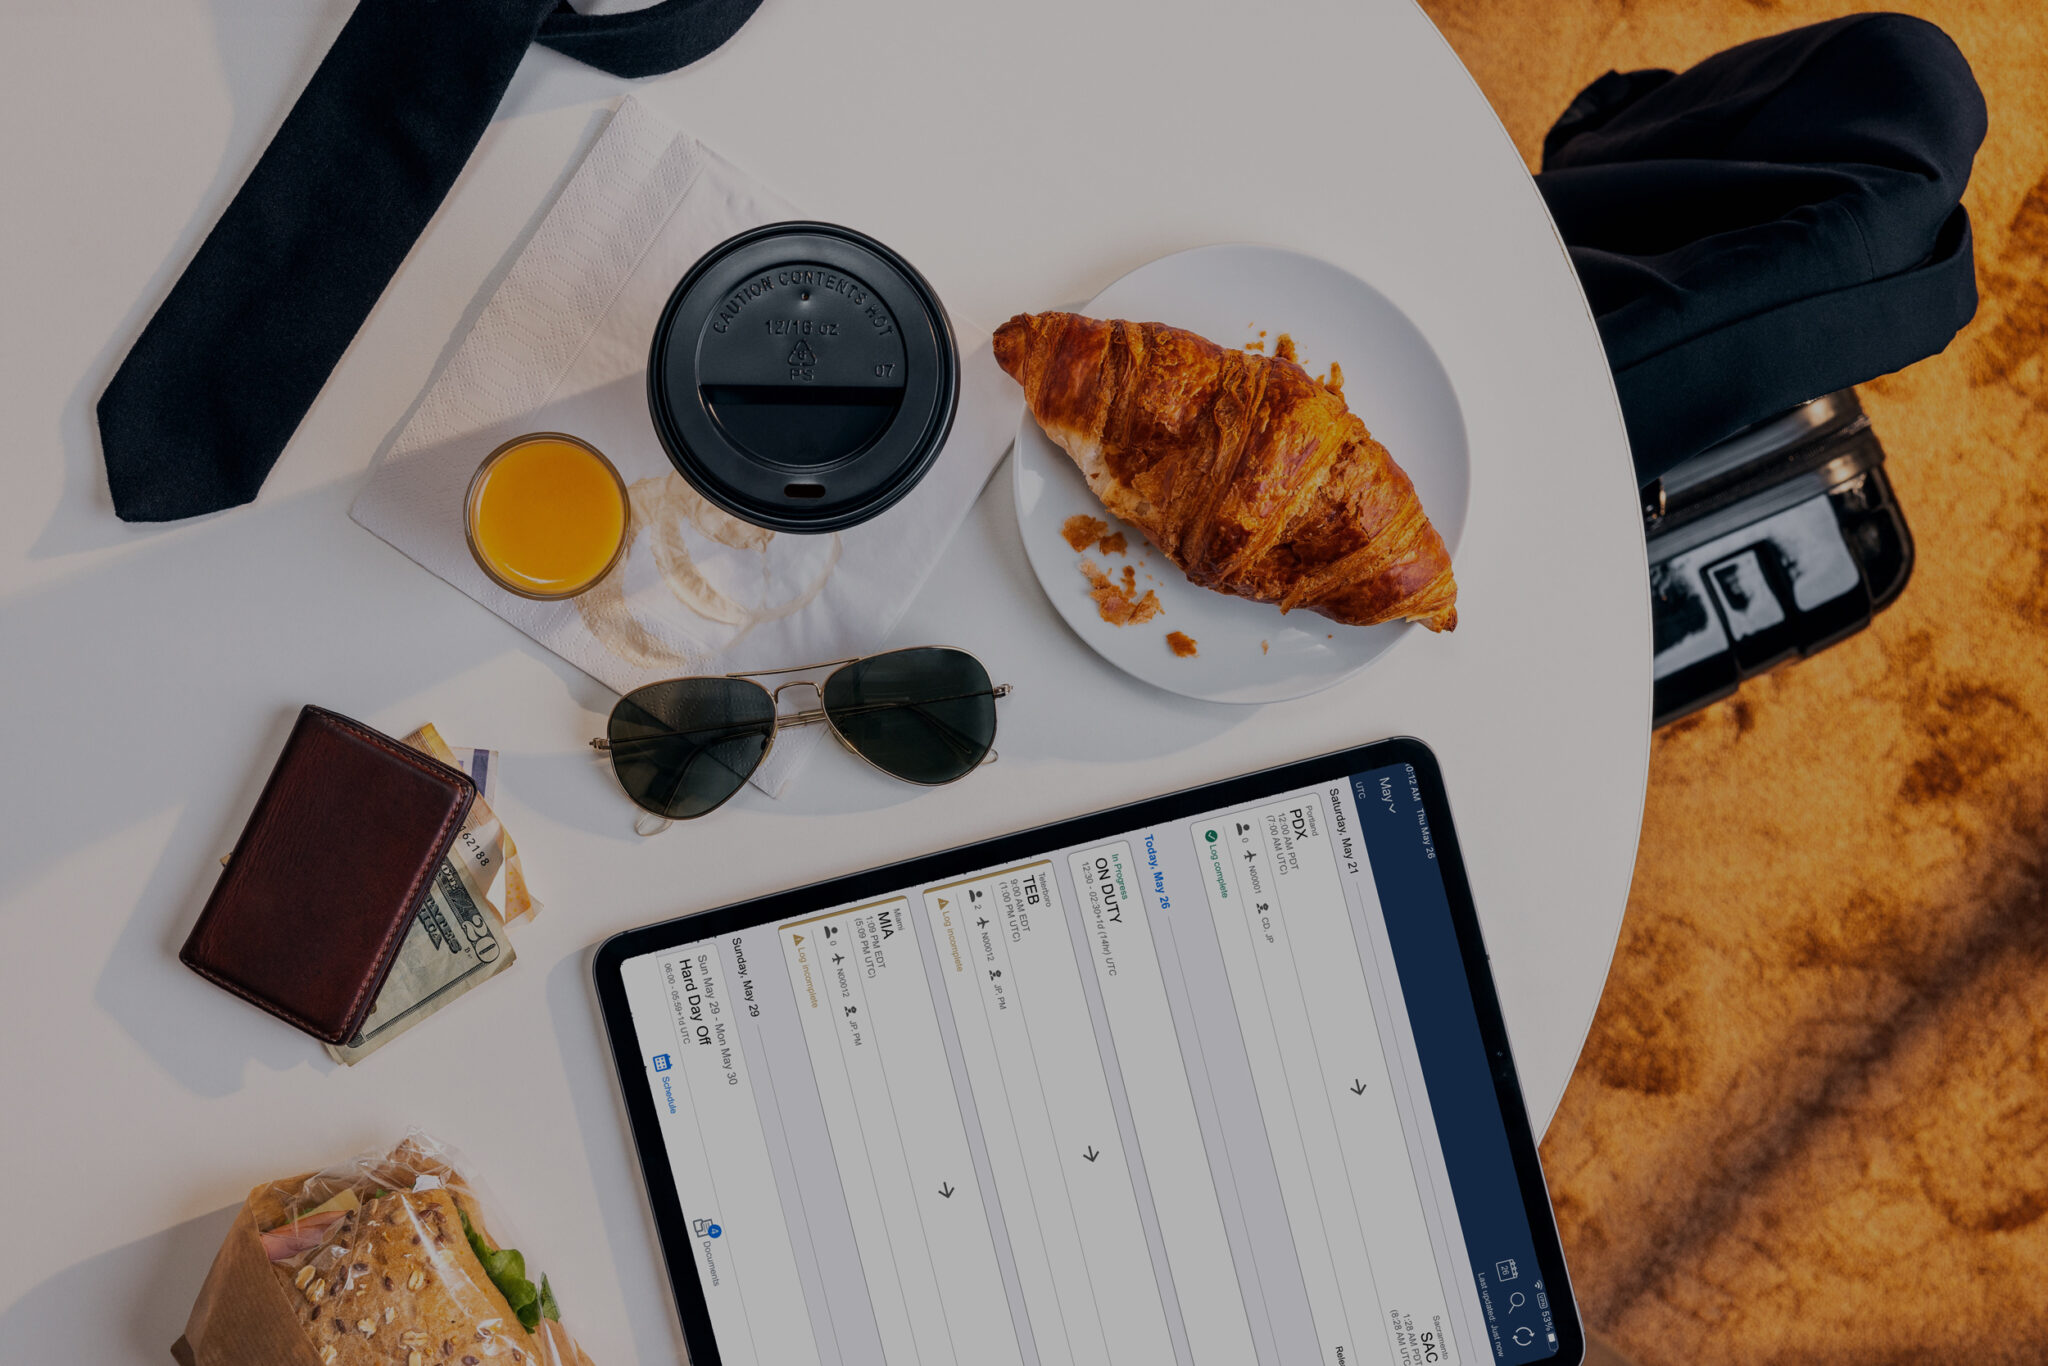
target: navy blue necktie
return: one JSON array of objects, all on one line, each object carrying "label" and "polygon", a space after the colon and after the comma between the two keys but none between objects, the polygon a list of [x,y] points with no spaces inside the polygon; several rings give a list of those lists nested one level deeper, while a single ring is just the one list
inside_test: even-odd
[{"label": "navy blue necktie", "polygon": [[677,69],[717,48],[747,20],[761,0],[662,0],[642,10],[606,15],[580,15],[563,0],[359,0],[358,6],[257,165],[115,374],[97,406],[103,451],[117,515],[128,521],[171,521],[250,502],[368,314],[466,163],[528,47],[536,41],[614,75],[636,78]]}]

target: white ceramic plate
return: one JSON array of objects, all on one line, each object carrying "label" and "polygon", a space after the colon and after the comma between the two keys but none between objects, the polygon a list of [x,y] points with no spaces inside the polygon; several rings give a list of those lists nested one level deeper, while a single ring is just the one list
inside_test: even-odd
[{"label": "white ceramic plate", "polygon": [[[1171,692],[1212,701],[1254,703],[1296,698],[1329,687],[1362,669],[1420,626],[1404,623],[1351,628],[1306,611],[1289,612],[1195,587],[1134,529],[1111,520],[1068,456],[1045,435],[1027,410],[1021,421],[1012,467],[1020,527],[1030,562],[1056,609],[1084,641],[1124,671]],[[1162,322],[1194,331],[1232,348],[1264,338],[1268,355],[1283,332],[1293,337],[1300,361],[1315,375],[1341,364],[1349,404],[1413,480],[1422,503],[1455,559],[1466,515],[1470,462],[1461,412],[1447,374],[1416,325],[1378,290],[1333,265],[1296,252],[1257,245],[1218,245],[1162,257],[1123,276],[1081,309],[1090,316]],[[1147,623],[1118,627],[1101,620],[1079,563],[1089,557],[1120,579],[1123,564],[1136,566],[1138,591],[1155,590],[1164,610]],[[1065,521],[1077,512],[1108,520],[1131,541],[1129,557],[1073,552],[1060,534]],[[1175,657],[1164,637],[1181,630],[1199,643],[1196,657]]]}]

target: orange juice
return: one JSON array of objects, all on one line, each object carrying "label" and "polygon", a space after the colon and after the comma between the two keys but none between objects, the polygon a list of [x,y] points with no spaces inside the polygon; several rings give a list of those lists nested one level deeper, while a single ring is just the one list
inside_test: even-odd
[{"label": "orange juice", "polygon": [[509,441],[487,457],[472,480],[467,500],[466,522],[469,545],[480,567],[501,586],[525,596],[544,599],[568,598],[589,589],[611,569],[623,549],[628,507],[626,488],[612,464],[594,448],[575,438],[555,433],[536,433]]}]

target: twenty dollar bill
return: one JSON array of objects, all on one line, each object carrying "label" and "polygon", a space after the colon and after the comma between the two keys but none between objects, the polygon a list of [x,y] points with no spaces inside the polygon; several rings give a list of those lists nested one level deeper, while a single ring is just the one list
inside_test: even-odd
[{"label": "twenty dollar bill", "polygon": [[399,950],[398,957],[360,1031],[344,1045],[326,1045],[330,1056],[350,1066],[516,961],[509,940],[488,903],[479,906],[451,861],[444,858]]},{"label": "twenty dollar bill", "polygon": [[[489,751],[453,750],[429,724],[405,737],[406,744],[470,774],[480,791],[409,928],[390,973],[360,1031],[344,1045],[326,1045],[328,1054],[344,1064],[353,1065],[516,961],[505,927],[506,919],[528,918],[540,908],[526,891],[516,848],[487,802],[497,756]],[[507,914],[501,914],[488,895],[501,874]]]}]

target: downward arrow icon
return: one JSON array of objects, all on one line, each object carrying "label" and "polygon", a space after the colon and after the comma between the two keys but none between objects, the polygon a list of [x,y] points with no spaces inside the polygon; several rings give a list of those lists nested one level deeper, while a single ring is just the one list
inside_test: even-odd
[{"label": "downward arrow icon", "polygon": [[1356,1095],[1361,1095],[1366,1091],[1366,1086],[1360,1081],[1355,1078],[1353,1087],[1349,1089]]},{"label": "downward arrow icon", "polygon": [[1091,1144],[1083,1154],[1084,1159],[1092,1163],[1096,1161],[1100,1154]]},{"label": "downward arrow icon", "polygon": [[939,1192],[943,1198],[950,1198],[955,1192],[955,1188],[951,1187],[949,1183],[942,1183]]}]

